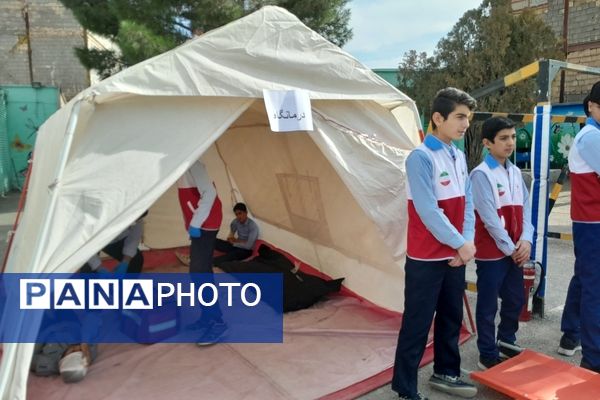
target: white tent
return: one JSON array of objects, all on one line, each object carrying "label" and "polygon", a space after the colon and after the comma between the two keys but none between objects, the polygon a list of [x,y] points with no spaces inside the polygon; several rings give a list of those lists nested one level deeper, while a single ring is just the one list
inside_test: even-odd
[{"label": "white tent", "polygon": [[[405,249],[406,201],[404,191],[404,158],[419,140],[418,115],[414,102],[340,49],[303,25],[297,18],[279,7],[266,7],[253,14],[190,41],[180,47],[132,67],[80,93],[40,127],[25,210],[8,261],[7,272],[72,272],[150,207],[143,242],[152,249],[186,245],[187,240],[173,190],[169,190],[193,161],[202,156],[228,212],[236,199],[245,201],[261,228],[261,238],[288,251],[333,277],[346,277],[345,285],[364,297],[387,308],[401,310],[403,299],[403,256]],[[314,132],[271,133],[263,101],[263,89],[281,90],[305,89],[311,98]],[[24,399],[33,344],[4,344],[0,381],[1,399]],[[222,233],[226,233],[231,214],[225,215]]]}]

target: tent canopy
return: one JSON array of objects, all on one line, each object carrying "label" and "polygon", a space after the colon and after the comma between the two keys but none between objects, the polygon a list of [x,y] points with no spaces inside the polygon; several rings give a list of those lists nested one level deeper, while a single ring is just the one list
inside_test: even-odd
[{"label": "tent canopy", "polygon": [[[55,114],[39,130],[26,205],[7,265],[7,272],[73,272],[149,208],[143,243],[152,248],[166,248],[188,244],[173,184],[199,156],[207,165],[226,210],[221,236],[227,234],[234,201],[245,201],[261,228],[261,238],[287,250],[333,277],[346,277],[346,285],[370,301],[400,311],[403,301],[403,255],[405,250],[406,218],[404,159],[419,140],[419,118],[414,102],[346,53],[302,24],[297,18],[281,8],[268,7],[190,41],[177,48],[132,67],[85,90]],[[263,101],[263,89],[281,90],[306,89],[311,100],[314,128],[311,132],[271,133]],[[3,357],[0,390],[3,398],[23,398],[32,345],[6,345]]]}]

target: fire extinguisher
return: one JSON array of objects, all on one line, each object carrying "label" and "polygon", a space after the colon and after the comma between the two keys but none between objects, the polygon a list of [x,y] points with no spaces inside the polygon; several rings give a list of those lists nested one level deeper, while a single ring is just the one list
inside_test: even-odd
[{"label": "fire extinguisher", "polygon": [[524,290],[525,300],[526,300],[519,317],[519,321],[529,321],[532,319],[533,303],[533,298],[535,290],[536,266],[536,262],[533,260],[529,260],[522,265],[523,275]]}]

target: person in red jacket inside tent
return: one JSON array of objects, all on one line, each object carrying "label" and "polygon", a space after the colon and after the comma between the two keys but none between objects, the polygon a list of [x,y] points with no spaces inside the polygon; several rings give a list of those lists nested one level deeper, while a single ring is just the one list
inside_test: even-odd
[{"label": "person in red jacket inside tent", "polygon": [[[190,273],[213,273],[212,266],[213,255],[217,234],[222,221],[222,205],[213,182],[211,180],[204,164],[197,159],[178,181],[178,194],[181,208],[183,213],[185,225],[191,241],[190,250]],[[222,318],[222,314],[217,302],[214,306],[204,308],[200,320],[194,324],[201,332],[198,345],[204,345],[213,344],[219,341],[227,331],[227,327]]]}]

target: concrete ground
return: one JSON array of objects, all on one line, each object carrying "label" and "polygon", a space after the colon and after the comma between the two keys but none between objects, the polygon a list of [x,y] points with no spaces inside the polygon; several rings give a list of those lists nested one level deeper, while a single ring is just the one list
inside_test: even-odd
[{"label": "concrete ground", "polygon": [[[572,242],[555,239],[548,239],[548,256],[549,260],[545,304],[545,319],[535,319],[526,323],[521,323],[518,338],[519,344],[530,349],[579,365],[580,359],[580,352],[570,359],[556,354],[556,350],[560,337],[560,320],[568,283],[572,274],[574,259]],[[5,257],[7,232],[12,228],[16,213],[20,193],[10,193],[4,197],[0,197],[0,256]],[[549,231],[568,233],[572,230],[569,215],[569,205],[570,193],[568,183],[560,195],[550,218]],[[432,373],[432,363],[419,370],[419,389],[431,400],[443,400],[456,398],[430,389],[426,382]],[[476,339],[472,338],[461,347],[462,368],[468,370],[476,370],[478,357]],[[378,400],[397,399],[397,394],[391,390],[391,385],[387,385],[360,397],[361,400]],[[477,383],[479,391],[477,399],[499,400],[508,398]],[[474,264],[467,267],[467,276],[469,280],[475,281]],[[469,300],[473,313],[476,301],[476,294],[468,293]]]}]

